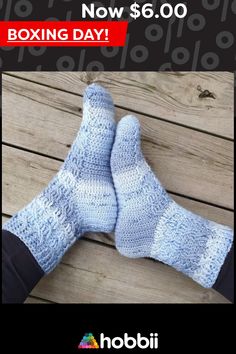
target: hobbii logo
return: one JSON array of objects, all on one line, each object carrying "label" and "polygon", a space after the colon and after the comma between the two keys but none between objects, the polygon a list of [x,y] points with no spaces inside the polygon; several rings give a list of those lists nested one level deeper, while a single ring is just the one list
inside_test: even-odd
[{"label": "hobbii logo", "polygon": [[98,349],[120,349],[124,347],[128,349],[140,348],[141,349],[158,349],[158,333],[150,333],[149,337],[145,337],[138,332],[136,337],[129,336],[128,333],[124,333],[123,337],[118,337],[111,338],[107,336],[103,333],[100,334],[100,338],[99,345],[98,344],[92,333],[86,333],[82,339],[78,347],[80,349],[85,349],[89,348]]}]

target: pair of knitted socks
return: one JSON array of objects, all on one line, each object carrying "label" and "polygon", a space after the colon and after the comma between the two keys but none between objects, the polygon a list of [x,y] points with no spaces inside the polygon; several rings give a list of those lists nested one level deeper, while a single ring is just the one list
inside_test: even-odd
[{"label": "pair of knitted socks", "polygon": [[87,231],[111,232],[115,229],[116,246],[120,253],[129,257],[151,257],[170,265],[186,274],[205,287],[211,287],[216,280],[224,260],[232,245],[233,233],[230,228],[207,220],[184,209],[172,200],[153,173],[143,157],[140,146],[140,126],[138,120],[131,116],[124,117],[116,127],[112,98],[105,89],[92,83],[85,91],[84,100],[83,120],[78,134],[64,163],[58,173],[40,195],[35,198],[31,203],[12,217],[3,227],[20,238],[29,249],[36,260],[45,273],[49,273],[58,263],[70,246]]}]

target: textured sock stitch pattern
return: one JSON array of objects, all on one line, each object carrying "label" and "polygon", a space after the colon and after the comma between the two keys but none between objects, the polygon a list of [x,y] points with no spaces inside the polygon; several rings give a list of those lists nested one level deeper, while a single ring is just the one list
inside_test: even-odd
[{"label": "textured sock stitch pattern", "polygon": [[91,231],[110,232],[114,229],[117,215],[117,206],[110,166],[110,156],[115,133],[114,106],[111,98],[105,89],[93,83],[84,91],[83,118],[79,132],[60,170],[44,190],[28,205],[12,217],[8,222],[3,225],[3,229],[10,231],[21,239],[29,249],[45,273],[50,272],[58,263],[68,249],[84,232]]},{"label": "textured sock stitch pattern", "polygon": [[169,265],[189,276],[205,287],[211,287],[216,280],[225,258],[231,247],[233,239],[233,232],[229,227],[217,224],[187,210],[175,203],[165,190],[145,160],[141,151],[140,140],[140,126],[138,120],[132,116],[126,116],[118,124],[116,136],[112,151],[111,162],[111,167],[118,203],[118,217],[115,232],[116,246],[120,253],[126,256],[134,258],[143,257],[151,257]]}]

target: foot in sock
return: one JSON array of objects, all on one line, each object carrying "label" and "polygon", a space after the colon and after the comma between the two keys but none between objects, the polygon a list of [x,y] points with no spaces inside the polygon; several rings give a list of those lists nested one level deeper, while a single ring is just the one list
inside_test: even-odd
[{"label": "foot in sock", "polygon": [[41,194],[34,199],[30,204],[11,218],[3,227],[20,238],[30,250],[34,257],[45,273],[50,272],[58,263],[67,250],[84,232],[89,231],[111,232],[114,228],[117,215],[117,205],[110,167],[110,156],[115,134],[114,107],[111,97],[102,87],[92,84],[86,90],[84,96],[83,120],[78,134],[64,163],[58,173]]},{"label": "foot in sock", "polygon": [[118,218],[115,231],[116,246],[121,254],[131,258],[144,257],[151,257],[167,264],[186,274],[205,287],[211,287],[215,282],[225,258],[231,247],[233,238],[233,232],[230,228],[205,219],[183,208],[173,201],[153,173],[143,157],[140,145],[140,126],[138,121],[135,117],[127,116],[120,121],[117,128],[116,136],[111,155],[111,167],[118,203]]}]

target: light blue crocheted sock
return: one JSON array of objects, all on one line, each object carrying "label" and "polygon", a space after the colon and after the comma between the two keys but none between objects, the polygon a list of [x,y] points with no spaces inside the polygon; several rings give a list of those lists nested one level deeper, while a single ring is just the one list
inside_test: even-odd
[{"label": "light blue crocheted sock", "polygon": [[118,126],[114,145],[112,150],[111,163],[112,173],[118,201],[118,218],[115,231],[116,241],[116,246],[120,253],[128,257],[151,257],[167,264],[186,274],[205,287],[211,287],[215,282],[225,258],[231,247],[233,238],[233,232],[230,228],[205,219],[183,208],[172,200],[153,173],[143,157],[140,146],[140,126],[136,117],[128,116],[121,120]]},{"label": "light blue crocheted sock", "polygon": [[[84,232],[89,231],[111,232],[114,228],[117,215],[117,205],[110,167],[110,156],[115,133],[114,108],[112,100],[106,90],[97,85],[93,84],[86,89],[84,96],[84,104],[83,119],[80,130],[63,165],[58,173],[49,184],[46,189],[27,206],[11,218],[3,227],[20,238],[30,250],[34,257],[45,273],[50,272],[58,263],[68,249]],[[65,120],[65,130],[67,123]]]}]

